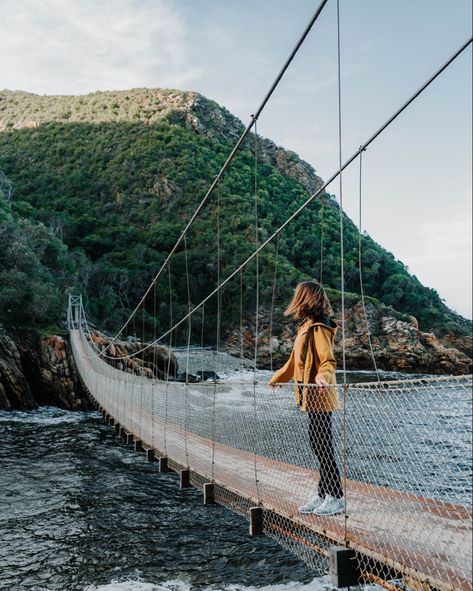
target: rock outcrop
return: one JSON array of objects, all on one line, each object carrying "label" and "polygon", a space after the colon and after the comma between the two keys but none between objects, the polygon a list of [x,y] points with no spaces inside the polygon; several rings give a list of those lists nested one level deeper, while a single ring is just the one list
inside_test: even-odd
[{"label": "rock outcrop", "polygon": [[[58,335],[41,336],[33,332],[19,332],[12,337],[5,334],[0,334],[0,410],[29,410],[44,404],[56,406],[70,410],[85,410],[91,407],[78,375],[67,338]],[[116,342],[109,348],[108,355],[118,358],[109,362],[118,369],[150,378],[164,378],[168,372],[173,380],[177,374],[178,368],[175,356],[164,347],[150,347],[141,355],[126,359],[119,359],[142,348],[142,342]],[[109,342],[107,338],[99,333],[94,333],[93,338],[98,347],[104,347]]]},{"label": "rock outcrop", "polygon": [[[0,410],[29,410],[41,405],[52,405],[71,410],[85,410],[91,407],[78,375],[67,338],[58,335],[48,336],[41,336],[33,332],[20,332],[12,337],[5,334],[0,335]],[[177,376],[178,366],[175,356],[164,347],[150,347],[144,353],[132,358],[119,359],[129,354],[138,352],[144,346],[141,342],[115,342],[106,353],[117,359],[108,361],[117,369],[145,377],[163,379],[168,373],[172,380]],[[99,349],[104,347],[110,342],[103,334],[95,332],[92,338]]]},{"label": "rock outcrop", "polygon": [[[115,341],[106,351],[107,356],[114,358],[106,361],[117,369],[131,374],[149,378],[164,379],[168,376],[172,379],[175,379],[178,373],[178,363],[175,355],[165,347],[156,345],[148,346],[136,340],[131,341]],[[102,333],[95,331],[91,334],[91,339],[95,345],[98,351],[105,351],[111,340]],[[141,350],[145,347],[148,347],[143,351]],[[132,357],[126,356],[136,354]]]},{"label": "rock outcrop", "polygon": [[471,335],[467,336],[453,335],[445,335],[439,339],[440,343],[446,347],[456,349],[462,352],[467,356],[471,358],[473,357],[473,339]]},{"label": "rock outcrop", "polygon": [[69,348],[67,341],[61,336],[44,337],[32,332],[21,332],[12,338],[6,335],[0,336],[0,409],[13,410],[28,410],[42,404],[49,404],[72,410],[87,409],[89,405],[84,391],[81,386]]},{"label": "rock outcrop", "polygon": [[[389,309],[385,307],[377,308],[368,302],[366,308],[375,360],[380,369],[414,373],[443,374],[466,374],[472,371],[472,359],[456,348],[448,348],[441,343],[434,334],[420,331],[415,317],[411,317],[409,321],[400,319],[389,313]],[[368,333],[361,303],[358,303],[347,310],[346,320],[347,330],[346,340],[347,362],[354,369],[372,369],[373,365],[369,351]]]},{"label": "rock outcrop", "polygon": [[[366,309],[374,355],[378,368],[389,371],[429,374],[466,374],[472,371],[472,358],[460,350],[439,341],[433,333],[426,333],[419,330],[416,319],[412,317],[408,320],[399,318],[392,310],[385,306],[378,306],[368,303]],[[345,343],[347,368],[351,370],[370,370],[374,368],[371,356],[365,319],[361,302],[346,308],[345,323]],[[289,321],[283,322],[282,327],[277,333],[271,330],[269,315],[262,314],[259,327],[258,358],[260,368],[278,367],[286,361],[291,351],[295,332],[295,324]],[[254,356],[254,324],[245,320],[242,337],[244,356],[250,358]],[[241,338],[239,330],[231,333],[225,341],[225,350],[231,354],[240,355]],[[341,353],[341,331],[338,332],[335,353],[340,365]],[[334,316],[340,327],[341,318],[339,313]]]},{"label": "rock outcrop", "polygon": [[10,410],[15,409],[28,409],[35,408],[36,404],[28,382],[24,374],[22,366],[20,353],[14,341],[6,335],[0,335],[0,409]]}]

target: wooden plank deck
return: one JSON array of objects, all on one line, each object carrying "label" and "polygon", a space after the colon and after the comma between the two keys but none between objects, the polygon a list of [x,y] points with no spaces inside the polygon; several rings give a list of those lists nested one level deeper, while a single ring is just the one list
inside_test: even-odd
[{"label": "wooden plank deck", "polygon": [[[148,412],[139,406],[127,402],[127,417],[121,420],[118,416],[113,417],[146,446],[155,449],[160,456],[165,452],[170,459],[200,475],[208,481],[214,480],[218,485],[247,499],[336,544],[345,545],[345,540],[361,554],[391,567],[418,582],[425,582],[427,586],[443,590],[459,589],[472,591],[472,512],[463,506],[349,479],[346,484],[347,515],[327,517],[301,514],[297,509],[315,489],[319,472],[307,468],[282,462],[218,443],[214,443],[209,439],[185,430],[180,426]],[[103,406],[103,402],[91,392],[92,397]],[[83,349],[83,343],[78,339],[78,346]],[[138,415],[142,426],[136,425]],[[255,462],[258,484],[255,480]]]},{"label": "wooden plank deck", "polygon": [[[439,589],[458,589],[472,591],[471,543],[472,529],[472,513],[465,507],[348,479],[346,488],[347,508],[347,526],[346,535],[350,545],[367,556],[394,568],[418,581],[424,581]],[[187,438],[189,468],[211,482],[212,448],[214,456],[214,482],[227,489],[288,519],[337,544],[345,545],[345,515],[326,517],[298,513],[298,509],[315,487],[319,476],[317,471],[277,461],[261,456],[256,456],[256,468],[259,498],[255,481],[255,454],[229,447],[184,430],[179,426],[154,416],[154,426],[150,414],[142,410],[143,432],[166,428],[167,456],[186,467],[184,439]],[[139,436],[146,446],[153,447],[153,441],[142,432]],[[155,447],[158,454],[163,454],[163,450]]]}]

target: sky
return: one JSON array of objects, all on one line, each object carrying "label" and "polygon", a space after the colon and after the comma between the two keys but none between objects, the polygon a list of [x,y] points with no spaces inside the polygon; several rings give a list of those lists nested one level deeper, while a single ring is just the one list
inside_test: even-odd
[{"label": "sky", "polygon": [[[221,104],[247,123],[318,5],[318,0],[39,0],[0,0],[0,88],[47,94],[81,94],[99,90],[160,87],[197,91]],[[426,285],[436,289],[449,307],[472,319],[472,76],[472,46],[363,154],[363,229],[404,263]],[[342,96],[342,152],[344,161],[472,34],[472,0],[340,0]],[[324,180],[338,169],[338,137],[336,0],[330,0],[257,124],[259,133],[292,150],[311,163]],[[343,174],[343,208],[358,223],[358,169],[356,163]],[[339,196],[337,180],[327,190]]]}]

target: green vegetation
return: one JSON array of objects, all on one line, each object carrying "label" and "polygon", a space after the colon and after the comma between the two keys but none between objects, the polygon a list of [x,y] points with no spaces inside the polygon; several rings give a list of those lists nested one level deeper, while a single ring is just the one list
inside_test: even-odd
[{"label": "green vegetation", "polygon": [[[126,318],[143,293],[229,153],[241,124],[226,111],[193,93],[139,90],[117,93],[98,93],[84,97],[39,97],[25,93],[0,92],[0,166],[14,187],[9,201],[2,197],[0,243],[0,320],[11,323],[35,323],[59,320],[64,315],[66,294],[71,290],[84,292],[92,318],[112,331]],[[217,198],[220,204],[222,278],[255,249],[253,182],[254,158],[250,142],[237,156],[222,184],[195,223],[187,241],[191,295],[194,306],[213,289],[217,280]],[[470,323],[447,308],[435,290],[424,287],[400,262],[368,236],[363,236],[363,274],[366,293],[400,312],[417,316],[421,329],[444,333],[467,334]],[[319,202],[313,204],[281,234],[278,247],[277,316],[297,280],[320,277],[320,229],[323,208]],[[277,164],[270,154],[276,147],[262,139],[263,161],[258,164],[259,241],[266,239],[307,197],[307,181]],[[333,198],[325,194],[323,212],[324,229],[323,280],[337,300],[340,263],[338,227],[339,209]],[[187,311],[185,254],[183,246],[172,260],[172,313],[175,321]],[[150,319],[157,312],[159,332],[168,326],[170,312],[168,276],[165,272],[157,287],[157,310],[150,293],[142,320],[149,333],[155,330]],[[358,293],[358,231],[348,217],[345,221],[346,259],[346,291]],[[270,308],[276,251],[275,242],[259,256],[261,301],[266,309]],[[223,291],[222,300],[224,329],[239,321],[239,276]],[[250,314],[255,302],[255,263],[249,265],[243,276],[245,310]],[[216,301],[206,306],[207,330],[212,331]],[[301,163],[296,155],[285,153],[288,163]]]},{"label": "green vegetation", "polygon": [[11,206],[0,187],[0,319],[10,324],[33,324],[40,328],[46,323],[57,320],[63,315],[64,305],[64,293],[76,283],[75,271],[78,261],[77,255],[69,255],[67,248],[53,233],[42,224],[12,215]]}]

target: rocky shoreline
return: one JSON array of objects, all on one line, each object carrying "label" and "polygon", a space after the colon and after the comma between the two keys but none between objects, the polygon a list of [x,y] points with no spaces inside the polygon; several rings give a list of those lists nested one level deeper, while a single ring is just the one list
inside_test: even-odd
[{"label": "rocky shoreline", "polygon": [[[434,334],[421,331],[415,318],[401,319],[387,307],[366,303],[366,309],[374,357],[378,369],[398,372],[445,375],[462,375],[471,373],[473,368],[472,353],[472,336],[457,337],[452,335],[439,339]],[[346,308],[345,327],[346,332],[345,345],[347,370],[374,370],[374,364],[370,352],[368,334],[362,304],[359,302]],[[261,316],[259,327],[258,358],[260,369],[281,366],[287,359],[291,351],[296,328],[293,322],[286,321],[278,334],[271,332],[270,315]],[[254,323],[244,321],[242,338],[238,329],[227,338],[224,349],[229,353],[239,357],[242,345],[245,357],[254,357]],[[335,350],[339,368],[342,356],[341,333],[339,329]],[[335,319],[341,328],[341,315],[336,310]]]},{"label": "rocky shoreline", "polygon": [[[87,410],[89,404],[78,375],[66,335],[42,336],[33,331],[18,331],[13,334],[0,333],[0,410],[29,410],[41,405],[52,405],[71,410]],[[468,374],[472,372],[472,338],[467,336],[456,337],[451,335],[438,339],[434,334],[420,331],[415,318],[402,319],[391,313],[389,308],[368,303],[366,307],[374,356],[379,369],[399,372],[446,375]],[[260,318],[258,346],[258,364],[261,369],[281,366],[290,355],[296,326],[291,322],[285,322],[275,335],[267,313]],[[358,302],[346,309],[346,361],[348,370],[372,370],[373,366],[362,305]],[[165,348],[156,346],[148,348],[144,356],[112,362],[118,369],[150,378],[163,378],[168,372],[172,379],[184,379],[180,374],[176,357]],[[240,356],[242,344],[244,357],[254,358],[254,322],[244,321],[242,335],[239,329],[227,334],[222,349],[231,355]],[[142,348],[141,342],[116,342],[108,351],[117,358]],[[109,340],[97,331],[93,338],[99,348],[105,346]],[[342,358],[340,334],[336,348],[337,360]],[[340,315],[336,313],[335,317],[340,326]]]},{"label": "rocky shoreline", "polygon": [[90,407],[79,379],[67,340],[59,335],[41,336],[33,331],[22,331],[12,335],[0,334],[0,410],[29,410],[41,405],[52,405],[71,410],[85,410]]},{"label": "rocky shoreline", "polygon": [[[18,331],[13,335],[0,334],[0,410],[29,410],[41,405],[50,405],[69,410],[87,410],[91,407],[78,374],[67,336],[54,335],[42,337],[33,331]],[[144,355],[123,360],[119,359],[125,355],[140,350],[142,345],[139,341],[118,342],[109,347],[108,354],[118,358],[116,362],[110,361],[117,369],[145,377],[163,379],[168,372],[172,379],[177,378],[178,366],[175,356],[164,347],[150,347]],[[92,337],[97,347],[101,348],[107,345],[109,340],[97,330]]]}]

